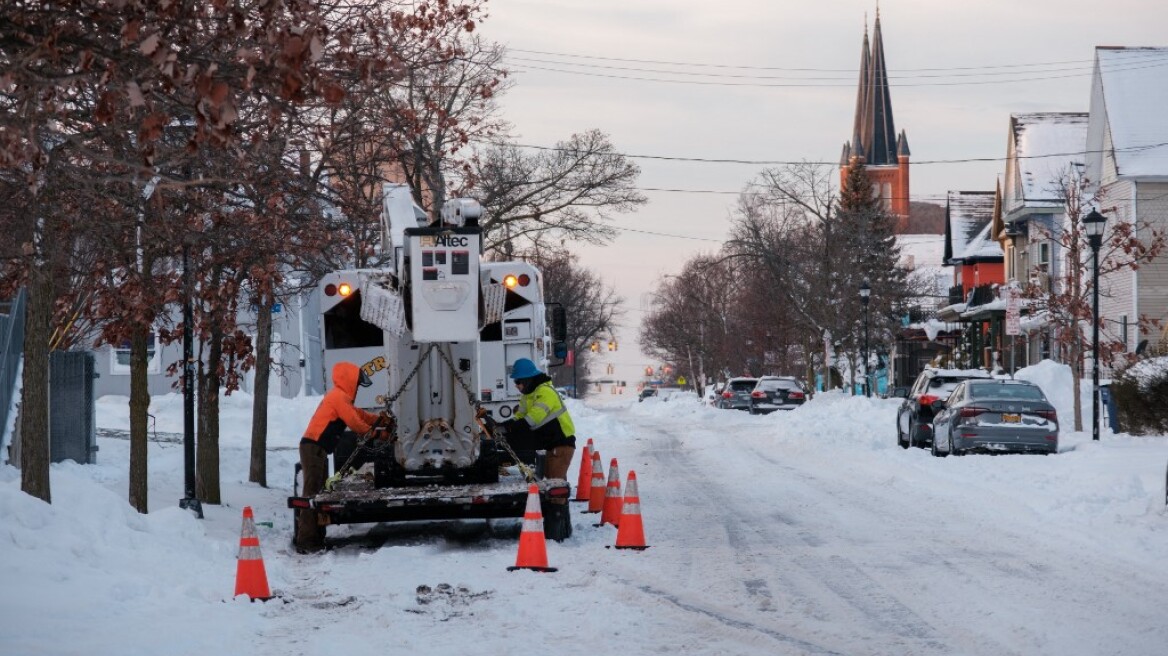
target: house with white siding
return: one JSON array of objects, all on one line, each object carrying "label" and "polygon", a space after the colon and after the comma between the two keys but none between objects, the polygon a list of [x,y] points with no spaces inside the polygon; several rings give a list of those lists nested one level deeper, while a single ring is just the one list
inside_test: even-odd
[{"label": "house with white siding", "polygon": [[[1084,173],[1098,208],[1108,219],[1105,241],[1117,224],[1133,225],[1138,238],[1147,242],[1155,230],[1168,231],[1168,48],[1096,47],[1087,131]],[[1161,253],[1156,259],[1133,270],[1121,270],[1105,276],[1100,281],[1100,313],[1106,339],[1122,340],[1130,353],[1146,340],[1150,347],[1166,342],[1165,330],[1168,325],[1168,253]],[[1156,326],[1137,325],[1140,318],[1153,320]],[[1089,259],[1083,266],[1090,267]]]},{"label": "house with white siding", "polygon": [[[1005,281],[1036,293],[1061,293],[1065,278],[1062,242],[1067,208],[1067,189],[1081,176],[1089,115],[1083,112],[1012,113],[1009,122],[1005,173],[1001,191],[1001,205],[997,239],[1004,249]],[[1052,328],[1040,317],[1033,317],[1023,325],[1025,344],[1020,350],[1027,365],[1054,354]]]}]

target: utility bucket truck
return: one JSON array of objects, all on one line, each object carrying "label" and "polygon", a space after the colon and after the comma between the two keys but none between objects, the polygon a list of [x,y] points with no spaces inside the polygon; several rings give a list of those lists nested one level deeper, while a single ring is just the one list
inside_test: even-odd
[{"label": "utility bucket truck", "polygon": [[555,308],[549,325],[539,269],[525,262],[481,262],[480,206],[473,200],[455,199],[444,205],[441,223],[428,224],[403,185],[386,185],[382,228],[383,252],[394,254],[387,268],[338,271],[326,275],[320,283],[323,359],[326,376],[337,362],[346,361],[359,365],[374,384],[359,390],[355,405],[372,411],[389,410],[396,419],[389,441],[347,434],[334,454],[334,474],[325,490],[311,498],[298,496],[299,479],[287,504],[293,509],[315,508],[324,523],[333,524],[419,520],[523,517],[529,483],[540,486],[546,537],[560,541],[572,533],[567,504],[548,502],[551,497],[570,498],[570,484],[564,479],[542,479],[542,452],[516,450],[486,427],[493,421],[504,421],[513,415],[520,395],[509,376],[511,366],[520,357],[547,364],[550,348],[562,353],[565,323],[562,308]]}]

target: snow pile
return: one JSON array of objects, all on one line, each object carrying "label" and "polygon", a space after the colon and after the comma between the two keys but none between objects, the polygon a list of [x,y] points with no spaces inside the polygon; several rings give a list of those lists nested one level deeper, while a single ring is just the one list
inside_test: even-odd
[{"label": "snow pile", "polygon": [[1124,375],[1137,382],[1138,387],[1141,392],[1148,392],[1152,384],[1168,378],[1168,357],[1158,357],[1142,360],[1123,371]]}]

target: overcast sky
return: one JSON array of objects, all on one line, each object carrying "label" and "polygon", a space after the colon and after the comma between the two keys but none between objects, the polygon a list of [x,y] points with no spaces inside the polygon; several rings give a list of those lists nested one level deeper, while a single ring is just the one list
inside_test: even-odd
[{"label": "overcast sky", "polygon": [[[507,46],[516,85],[501,101],[518,143],[548,147],[574,133],[595,127],[609,134],[618,150],[633,155],[762,161],[838,161],[843,143],[850,138],[865,16],[871,28],[877,6],[873,0],[794,1],[790,0],[490,0],[490,17],[479,27],[484,35]],[[1005,165],[1001,162],[933,163],[926,162],[1004,157],[1009,114],[1036,111],[1087,111],[1094,46],[1168,46],[1168,3],[1161,0],[982,0],[966,3],[926,0],[884,0],[880,12],[896,129],[906,130],[914,164],[911,179],[913,200],[942,202],[946,190],[992,190]],[[621,236],[607,248],[580,247],[581,262],[603,275],[626,301],[626,322],[619,332],[618,373],[631,377],[650,362],[634,348],[637,328],[648,294],[663,275],[676,273],[693,254],[715,251],[726,236],[735,195],[764,165],[636,159],[642,171],[639,187],[729,193],[644,192],[651,202],[635,214],[620,216]]]}]

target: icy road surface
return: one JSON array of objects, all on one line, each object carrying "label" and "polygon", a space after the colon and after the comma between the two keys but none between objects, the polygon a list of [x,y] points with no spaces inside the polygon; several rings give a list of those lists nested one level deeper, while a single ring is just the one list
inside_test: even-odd
[{"label": "icy road surface", "polygon": [[[796,411],[760,417],[709,408],[680,399],[571,407],[582,436],[593,437],[605,463],[617,456],[624,476],[636,469],[649,549],[643,552],[609,550],[616,533],[573,504],[575,535],[568,542],[547,544],[553,574],[505,571],[515,560],[515,522],[337,526],[328,533],[335,549],[319,557],[290,553],[291,520],[284,504],[296,451],[273,437],[268,490],[246,483],[248,426],[241,420],[224,440],[224,506],[208,507],[203,522],[174,507],[182,485],[181,446],[165,443],[151,445],[151,514],[142,517],[124,507],[126,441],[102,438],[99,466],[55,465],[53,507],[19,494],[19,477],[6,467],[0,479],[0,576],[6,588],[0,607],[0,654],[246,654],[254,656],[428,654],[772,654],[1159,655],[1168,643],[1168,518],[1164,505],[1168,439],[1066,434],[1056,456],[973,456],[939,459],[894,445],[895,402],[823,394]],[[254,506],[271,587],[282,597],[263,605],[231,599],[242,505]],[[274,433],[294,434],[305,411],[274,408]],[[98,423],[119,429],[108,407],[101,408]],[[165,398],[157,409],[160,431],[169,429],[167,414]]]}]

